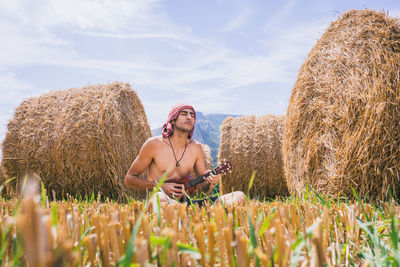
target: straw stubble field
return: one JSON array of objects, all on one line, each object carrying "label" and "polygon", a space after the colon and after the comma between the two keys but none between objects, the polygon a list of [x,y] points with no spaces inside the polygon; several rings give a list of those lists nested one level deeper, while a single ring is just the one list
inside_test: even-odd
[{"label": "straw stubble field", "polygon": [[49,202],[44,189],[40,195],[34,190],[26,189],[23,198],[11,200],[0,200],[0,266],[12,266],[24,264],[28,266],[143,266],[322,266],[326,265],[331,266],[379,266],[400,264],[399,237],[399,206],[386,202],[378,206],[356,202],[343,202],[323,199],[317,195],[309,196],[302,200],[292,199],[270,202],[248,201],[247,204],[232,207],[219,204],[204,207],[181,205],[147,205],[147,202],[133,200],[125,203],[102,202],[92,199],[81,201],[71,198],[63,201]]},{"label": "straw stubble field", "polygon": [[[350,11],[333,23],[311,52],[301,70],[289,103],[282,143],[283,159],[288,188],[293,196],[262,202],[248,199],[247,204],[230,206],[219,203],[202,207],[183,204],[174,205],[134,200],[122,184],[123,177],[132,159],[150,132],[142,105],[129,85],[117,83],[110,85],[87,88],[84,95],[74,89],[27,100],[17,110],[15,118],[9,125],[10,130],[3,145],[3,163],[5,177],[0,173],[0,197],[7,178],[18,177],[13,183],[21,185],[23,194],[11,199],[0,198],[0,266],[252,266],[400,266],[400,207],[393,197],[398,201],[399,139],[398,125],[399,89],[399,21],[388,18],[383,12],[365,11]],[[236,152],[238,161],[235,179],[225,181],[226,190],[238,187],[252,195],[279,197],[286,194],[286,185],[278,187],[284,189],[285,194],[280,194],[270,186],[275,181],[283,182],[283,172],[272,173],[280,169],[280,131],[265,130],[275,119],[271,117],[258,118],[252,116],[245,118],[227,119],[224,131],[234,142],[222,142],[221,149],[234,162]],[[43,113],[56,98],[60,102],[70,101],[62,115],[79,126],[91,113],[93,132],[82,127],[82,135],[65,128],[73,124],[52,123],[58,112]],[[21,182],[30,168],[41,177],[42,189],[38,190],[35,186]],[[110,142],[112,136],[136,138],[132,149],[123,142]],[[91,154],[69,148],[84,148],[88,143],[87,152],[92,148],[107,147],[116,154],[96,150]],[[251,170],[244,167],[243,154],[247,160],[246,164],[257,171],[262,180],[243,180],[251,176]],[[77,112],[78,100],[90,97],[85,112]],[[116,202],[104,198],[120,194],[127,195]],[[277,161],[265,162],[274,147]],[[253,147],[241,147],[245,140],[254,140]],[[274,123],[276,129],[282,129],[283,120],[279,118],[280,123]],[[50,202],[46,189],[53,193],[52,198],[59,200]],[[50,143],[55,140],[59,149],[51,149]],[[361,201],[358,195],[365,199],[374,200],[371,204]],[[83,120],[73,120],[76,112]],[[63,194],[74,193],[79,199]],[[120,152],[124,147],[130,154]],[[142,129],[141,135],[134,129]],[[36,136],[43,137],[39,143]],[[91,142],[79,137],[88,137]],[[66,190],[60,181],[65,181]],[[71,170],[70,175],[63,170]]]}]

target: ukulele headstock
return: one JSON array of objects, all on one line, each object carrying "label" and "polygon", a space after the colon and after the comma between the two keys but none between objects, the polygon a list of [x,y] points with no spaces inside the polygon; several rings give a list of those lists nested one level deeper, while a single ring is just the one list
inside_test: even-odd
[{"label": "ukulele headstock", "polygon": [[220,165],[215,168],[216,175],[217,174],[224,173],[231,170],[232,168],[232,164],[228,161],[225,160],[225,161],[220,164]]}]

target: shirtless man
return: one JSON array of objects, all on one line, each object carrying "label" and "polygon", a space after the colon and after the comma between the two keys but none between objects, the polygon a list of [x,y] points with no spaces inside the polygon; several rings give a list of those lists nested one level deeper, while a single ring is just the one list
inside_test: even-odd
[{"label": "shirtless man", "polygon": [[[192,106],[185,104],[176,104],[169,113],[168,119],[162,129],[162,136],[158,136],[150,138],[144,143],[139,154],[133,162],[126,176],[124,182],[127,187],[143,190],[147,190],[152,191],[165,172],[169,170],[167,179],[182,177],[187,176],[193,168],[198,176],[212,171],[206,169],[206,161],[201,144],[191,139],[193,135],[196,116],[195,110]],[[176,202],[173,198],[180,199],[184,193],[184,185],[175,183],[164,183],[161,188],[163,192],[157,193],[161,202],[170,201]],[[218,199],[213,199],[217,202],[221,200],[226,204],[245,203],[245,195],[241,192],[234,192],[222,196]],[[210,174],[198,187],[203,193],[210,193],[215,185],[220,179],[222,175],[216,175]],[[142,173],[147,170],[148,172],[148,181],[144,180],[138,177]]]}]

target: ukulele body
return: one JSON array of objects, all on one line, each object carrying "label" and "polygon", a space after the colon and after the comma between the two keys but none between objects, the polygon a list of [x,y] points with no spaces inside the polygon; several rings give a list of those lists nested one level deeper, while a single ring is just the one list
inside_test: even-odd
[{"label": "ukulele body", "polygon": [[[190,196],[194,194],[196,189],[196,185],[202,183],[206,177],[207,177],[212,173],[213,175],[217,175],[221,173],[223,173],[232,169],[232,165],[229,161],[225,161],[217,167],[211,171],[196,178],[192,178],[191,176],[187,175],[181,178],[172,178],[165,181],[165,183],[172,183],[183,184],[188,195]],[[182,196],[181,201],[184,200]]]},{"label": "ukulele body", "polygon": [[191,186],[190,183],[191,179],[192,181],[192,177],[188,175],[187,176],[180,178],[172,178],[165,181],[165,183],[172,183],[183,184],[185,187],[185,189],[190,197],[192,195],[195,193],[196,187],[197,186]]}]

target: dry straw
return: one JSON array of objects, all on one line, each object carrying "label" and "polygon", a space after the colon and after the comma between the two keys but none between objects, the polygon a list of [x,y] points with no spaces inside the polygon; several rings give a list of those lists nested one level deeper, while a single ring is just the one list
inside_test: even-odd
[{"label": "dry straw", "polygon": [[6,137],[2,144],[3,150],[3,167],[7,177],[17,177],[16,184],[21,183],[23,176],[27,173],[35,172],[40,176],[50,196],[53,190],[58,199],[66,194],[74,195],[89,196],[94,192],[96,197],[100,194],[105,197],[120,199],[130,195],[138,197],[143,197],[145,193],[128,190],[123,184],[123,179],[131,163],[138,153],[145,140],[151,136],[150,128],[141,101],[132,89],[129,84],[116,82],[108,85],[97,85],[51,92],[38,97],[29,98],[25,100],[17,107],[13,119],[9,122]]},{"label": "dry straw", "polygon": [[0,196],[6,195],[6,188],[4,188],[5,186],[6,179],[4,173],[1,162],[0,163]]},{"label": "dry straw", "polygon": [[212,163],[211,151],[210,147],[208,145],[202,144],[202,147],[204,155],[206,162],[206,168],[208,169],[212,169],[213,165],[212,167]]},{"label": "dry straw", "polygon": [[400,91],[400,24],[398,19],[391,18],[384,13],[370,10],[352,10],[342,15],[337,21],[333,22],[313,48],[301,68],[291,96],[288,108],[283,141],[283,153],[289,190],[300,195],[304,194],[307,182],[320,193],[336,196],[340,193],[352,196],[352,186],[361,197],[369,197],[373,199],[388,199],[391,192],[398,197],[399,193],[400,165]]},{"label": "dry straw", "polygon": [[256,174],[253,186],[250,191],[250,196],[264,197],[271,198],[288,194],[283,168],[281,138],[282,138],[284,121],[285,117],[277,115],[266,115],[264,116],[246,116],[233,118],[229,117],[225,119],[221,127],[221,140],[219,158],[219,163],[224,159],[231,161],[233,167],[232,172],[224,175],[221,180],[221,184],[223,193],[227,193],[238,190],[247,192],[252,172],[256,170]]},{"label": "dry straw", "polygon": [[6,181],[4,173],[1,162],[0,160],[0,186]]}]

